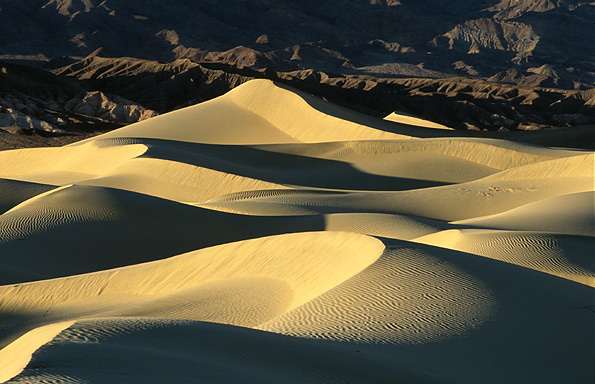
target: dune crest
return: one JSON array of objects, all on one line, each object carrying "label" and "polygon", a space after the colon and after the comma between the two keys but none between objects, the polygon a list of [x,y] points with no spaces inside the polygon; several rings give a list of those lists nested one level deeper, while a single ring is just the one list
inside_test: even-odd
[{"label": "dune crest", "polygon": [[[256,300],[264,302],[259,305],[263,311],[268,304],[277,301],[274,297],[265,299],[268,295],[278,293],[278,298],[288,310],[301,305],[364,269],[379,257],[384,247],[381,242],[373,238],[353,233],[331,232],[306,232],[250,240],[207,248],[171,258],[104,271],[57,279],[1,287],[0,292],[4,311],[20,315],[42,311],[47,319],[56,311],[63,316],[65,312],[77,317],[93,307],[93,315],[104,312],[151,313],[152,302],[162,302],[154,305],[162,313],[166,301],[171,302],[173,312],[180,302],[195,309],[206,306],[204,313],[210,321],[226,323],[222,318],[212,317],[211,305],[219,305],[228,297],[240,307],[226,306],[228,314],[221,314],[224,318],[230,315],[241,318],[254,309],[255,303],[243,309],[243,300],[236,300],[235,296],[244,295],[247,301]],[[127,309],[123,303],[133,302],[135,298],[144,302],[142,310]],[[244,323],[232,318],[228,324],[249,326],[259,324],[252,321]],[[202,320],[199,310],[191,319]],[[195,301],[194,305],[187,304],[189,300]],[[286,256],[289,248],[292,256]]]},{"label": "dune crest", "polygon": [[0,381],[5,382],[18,375],[27,365],[31,359],[33,353],[39,348],[53,339],[61,332],[75,322],[67,321],[65,322],[60,322],[47,325],[32,330],[21,337],[9,345],[0,350]]}]

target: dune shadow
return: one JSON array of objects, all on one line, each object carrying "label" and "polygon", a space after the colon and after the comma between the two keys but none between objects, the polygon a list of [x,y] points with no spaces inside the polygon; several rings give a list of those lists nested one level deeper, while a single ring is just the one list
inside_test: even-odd
[{"label": "dune shadow", "polygon": [[[275,85],[298,96],[312,108],[320,112],[333,117],[361,125],[369,128],[391,133],[411,136],[421,138],[454,137],[481,137],[481,132],[465,131],[443,130],[387,121],[380,118],[364,114],[325,100],[317,96],[307,97],[304,91],[296,89],[290,85],[275,81]],[[332,94],[341,91],[336,87],[322,84],[318,84],[317,93],[325,94],[326,93]],[[326,92],[320,90],[326,90]]]},{"label": "dune shadow", "polygon": [[[140,157],[166,160],[184,163],[207,168],[218,171],[280,184],[291,185],[314,188],[372,191],[395,191],[416,189],[440,186],[450,184],[445,182],[370,174],[359,170],[345,162],[318,158],[287,153],[283,153],[279,145],[274,145],[275,151],[265,149],[266,146],[254,147],[248,146],[193,143],[156,139],[141,139],[150,148]],[[309,144],[298,144],[305,146]]]},{"label": "dune shadow", "polygon": [[51,185],[2,178],[0,178],[0,215],[11,209],[24,201],[42,193],[47,192],[57,187]]},{"label": "dune shadow", "polygon": [[38,229],[11,237],[11,227],[22,220],[22,216],[0,219],[0,234],[7,233],[0,243],[0,281],[0,285],[14,284],[91,272],[163,259],[199,249],[227,243],[273,235],[325,230],[324,218],[317,215],[280,217],[250,216],[215,211],[128,191],[99,187],[77,186],[73,190],[84,198],[101,188],[104,200],[95,201],[92,197],[85,200],[86,206],[98,206],[100,210],[107,206],[101,201],[109,200],[120,210],[117,219],[104,220],[100,218],[76,216],[76,210],[66,208],[65,212],[72,219],[50,225],[44,225],[52,218],[43,212],[27,213],[30,225],[38,225]]}]

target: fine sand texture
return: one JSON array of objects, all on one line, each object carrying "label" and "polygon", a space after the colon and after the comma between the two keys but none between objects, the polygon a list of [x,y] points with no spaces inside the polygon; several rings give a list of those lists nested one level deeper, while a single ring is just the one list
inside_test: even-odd
[{"label": "fine sand texture", "polygon": [[595,193],[593,152],[525,144],[506,131],[499,137],[473,137],[412,116],[394,114],[383,119],[362,115],[267,80],[253,80],[218,98],[62,147],[0,151],[0,382],[17,383],[442,383],[593,383],[595,368]]}]

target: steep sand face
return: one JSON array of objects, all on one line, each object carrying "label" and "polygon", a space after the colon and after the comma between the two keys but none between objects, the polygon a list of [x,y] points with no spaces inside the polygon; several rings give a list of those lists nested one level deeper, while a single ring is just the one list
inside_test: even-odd
[{"label": "steep sand face", "polygon": [[433,138],[436,127],[424,121],[387,121],[364,116],[268,81],[260,80],[245,84],[218,99],[138,123],[86,141],[64,147],[0,152],[0,345],[0,381],[19,383],[74,382],[191,382],[197,380],[259,382],[392,382],[425,383],[457,382],[592,383],[594,368],[592,343],[595,231],[593,152],[555,149],[498,139],[458,137],[456,130]]}]

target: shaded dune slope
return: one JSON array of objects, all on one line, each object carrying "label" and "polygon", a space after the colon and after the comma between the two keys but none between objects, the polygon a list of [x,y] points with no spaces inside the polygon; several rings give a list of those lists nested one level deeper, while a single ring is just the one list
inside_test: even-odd
[{"label": "shaded dune slope", "polygon": [[504,133],[502,138],[473,136],[409,118],[390,121],[364,116],[269,81],[255,79],[212,101],[150,119],[67,147],[0,151],[0,381],[19,383],[77,382],[180,382],[196,380],[262,382],[383,382],[428,383],[457,382],[589,383],[593,381],[593,288],[595,284],[594,153],[524,144]]}]

